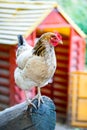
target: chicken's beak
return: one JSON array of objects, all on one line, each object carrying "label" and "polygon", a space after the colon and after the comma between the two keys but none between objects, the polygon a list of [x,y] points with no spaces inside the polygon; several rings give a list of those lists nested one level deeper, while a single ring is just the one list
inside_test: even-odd
[{"label": "chicken's beak", "polygon": [[57,43],[62,44],[63,44],[63,41],[61,40]]}]

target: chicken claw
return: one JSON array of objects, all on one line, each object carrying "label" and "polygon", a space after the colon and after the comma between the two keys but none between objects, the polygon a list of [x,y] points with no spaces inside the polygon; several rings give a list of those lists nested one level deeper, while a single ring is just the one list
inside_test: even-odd
[{"label": "chicken claw", "polygon": [[29,103],[28,101],[28,106],[30,107],[33,106],[36,110],[37,108],[33,102],[32,104],[31,100]]},{"label": "chicken claw", "polygon": [[39,86],[38,89],[38,93],[32,100],[33,102],[36,98],[38,101],[38,109],[40,106],[41,101],[43,104],[44,102],[41,95],[40,88]]},{"label": "chicken claw", "polygon": [[25,92],[26,101],[28,106],[29,107],[33,106],[36,110],[37,108],[33,102],[32,104],[32,100],[29,99],[27,95],[27,91],[23,91]]}]

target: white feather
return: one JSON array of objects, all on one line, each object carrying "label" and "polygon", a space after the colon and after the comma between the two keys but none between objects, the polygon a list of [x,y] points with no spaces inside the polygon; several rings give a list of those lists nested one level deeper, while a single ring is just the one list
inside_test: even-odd
[{"label": "white feather", "polygon": [[25,39],[22,40],[24,41],[23,45],[18,48],[16,53],[17,59],[16,57],[16,62],[19,68],[23,69],[24,68],[27,61],[32,55],[32,51],[33,47],[28,44]]}]

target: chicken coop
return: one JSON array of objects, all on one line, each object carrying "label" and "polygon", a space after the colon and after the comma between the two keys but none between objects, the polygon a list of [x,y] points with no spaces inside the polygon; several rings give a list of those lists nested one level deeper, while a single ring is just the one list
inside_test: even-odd
[{"label": "chicken coop", "polygon": [[[57,68],[54,76],[51,83],[49,83],[46,87],[42,88],[42,95],[45,95],[50,97],[54,102],[56,106],[56,109],[58,117],[59,118],[64,120],[68,118],[67,113],[67,108],[69,103],[68,98],[69,82],[70,72],[76,71],[80,71],[84,70],[85,62],[85,35],[79,28],[65,13],[61,8],[61,7],[54,2],[38,1],[30,1],[26,0],[23,2],[22,0],[18,1],[14,0],[13,1],[7,0],[1,0],[0,3],[0,110],[2,110],[8,107],[21,102],[25,99],[23,91],[19,89],[16,85],[14,81],[14,72],[16,65],[16,57],[17,39],[17,35],[21,34],[22,35],[26,38],[27,42],[33,47],[36,41],[43,33],[48,32],[58,32],[62,35],[63,39],[63,44],[62,46],[60,45],[55,48],[56,55],[57,61]],[[35,95],[35,89],[32,89],[29,94],[31,98]],[[87,119],[86,122],[87,124]]]}]

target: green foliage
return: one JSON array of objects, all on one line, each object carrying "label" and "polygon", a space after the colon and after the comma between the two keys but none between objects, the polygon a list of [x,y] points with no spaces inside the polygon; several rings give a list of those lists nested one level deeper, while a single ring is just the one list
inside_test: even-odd
[{"label": "green foliage", "polygon": [[87,1],[85,0],[57,0],[58,4],[62,6],[65,11],[77,25],[87,34],[87,12],[86,14],[87,6]]}]

